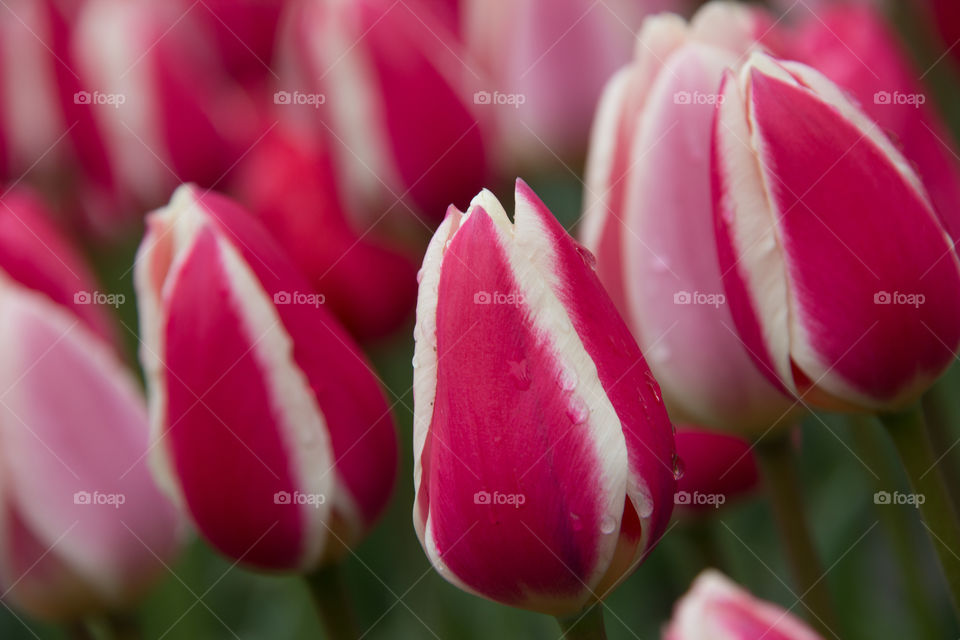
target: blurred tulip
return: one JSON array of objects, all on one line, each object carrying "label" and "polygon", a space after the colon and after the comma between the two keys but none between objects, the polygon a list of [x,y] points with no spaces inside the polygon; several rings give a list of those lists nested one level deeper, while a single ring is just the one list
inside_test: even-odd
[{"label": "blurred tulip", "polygon": [[388,501],[394,481],[397,453],[392,419],[381,390],[358,348],[324,307],[322,299],[271,242],[265,229],[241,208],[225,198],[186,185],[177,190],[169,206],[150,215],[146,235],[137,258],[135,279],[140,307],[143,364],[147,376],[158,478],[184,506],[203,535],[225,555],[259,568],[306,571],[341,555],[367,532]]},{"label": "blurred tulip", "polygon": [[904,157],[865,114],[847,100],[842,90],[816,71],[800,63],[777,61],[763,54],[755,54],[735,73],[726,74],[714,132],[715,202],[721,263],[731,307],[739,332],[762,370],[790,393],[801,394],[818,406],[879,411],[900,410],[914,401],[950,363],[960,340],[960,263],[920,181]]},{"label": "blurred tulip", "polygon": [[958,45],[960,41],[960,6],[953,0],[926,0],[931,17],[930,25],[938,30],[941,36],[944,51],[952,56],[956,63],[960,63],[960,49]]},{"label": "blurred tulip", "polygon": [[614,0],[598,3],[587,0],[517,0],[511,1],[461,0],[459,8],[463,34],[471,58],[466,64],[478,64],[477,75],[484,74],[487,79],[485,108],[493,112],[500,123],[498,139],[509,159],[525,161],[554,160],[555,156],[579,161],[587,146],[592,116],[606,79],[628,59],[635,44],[635,30],[646,13],[680,9],[687,3],[682,0]]},{"label": "blurred tulip", "polygon": [[822,640],[821,637],[788,611],[776,605],[756,598],[715,570],[706,570],[696,579],[690,590],[676,605],[673,617],[663,636],[663,640]]},{"label": "blurred tulip", "polygon": [[661,386],[672,418],[757,436],[779,421],[786,427],[792,402],[759,373],[735,331],[731,311],[725,300],[711,210],[710,136],[723,70],[736,64],[752,45],[763,23],[761,15],[743,6],[726,3],[712,3],[699,11],[688,26],[678,15],[661,15],[646,20],[641,31],[635,61],[612,78],[602,99],[594,128],[587,171],[586,207],[582,233],[583,242],[598,256],[598,274],[627,320]]},{"label": "blurred tulip", "polygon": [[263,223],[291,259],[307,277],[316,291],[325,297],[325,304],[359,340],[384,337],[396,331],[412,314],[416,298],[416,265],[411,258],[369,235],[355,232],[340,200],[331,157],[302,138],[289,135],[276,135],[272,132],[249,153],[238,170],[235,182],[237,196]]},{"label": "blurred tulip", "polygon": [[576,613],[591,600],[602,597],[631,572],[662,535],[672,510],[676,458],[670,423],[660,399],[659,388],[634,341],[593,272],[593,256],[574,242],[528,186],[517,180],[515,224],[488,190],[477,196],[465,214],[451,207],[424,257],[417,312],[414,385],[415,525],[423,548],[440,574],[460,588],[506,604],[557,615]]},{"label": "blurred tulip", "polygon": [[102,302],[108,294],[100,290],[93,275],[78,252],[52,222],[52,212],[30,191],[19,186],[0,198],[0,269],[20,285],[46,295],[52,301],[69,309],[85,323],[99,338],[116,345],[119,341],[108,308]]},{"label": "blurred tulip", "polygon": [[960,165],[952,136],[938,114],[932,95],[927,91],[900,41],[887,24],[883,15],[870,4],[842,4],[820,10],[806,18],[793,35],[783,57],[809,64],[851,93],[865,113],[890,135],[902,154],[913,164],[933,202],[955,240],[960,242]]},{"label": "blurred tulip", "polygon": [[[123,215],[160,204],[177,184],[187,180],[211,187],[219,183],[247,149],[256,124],[253,107],[225,75],[221,60],[195,20],[196,16],[176,5],[143,0],[88,0],[79,18],[73,43],[76,66],[83,88],[72,98],[78,109],[90,110],[100,133],[107,185],[98,184],[92,209]],[[99,151],[96,146],[81,145],[77,150],[86,165],[88,153]]]},{"label": "blurred tulip", "polygon": [[44,208],[29,194],[15,191],[0,200],[0,346],[4,355],[0,373],[0,443],[0,584],[5,600],[37,617],[65,620],[128,606],[163,572],[163,564],[172,560],[179,547],[178,520],[173,505],[158,491],[147,466],[148,428],[146,409],[134,375],[121,364],[108,340],[113,334],[101,303],[123,303],[123,298],[98,292],[90,275],[74,251],[47,220]]},{"label": "blurred tulip", "polygon": [[685,473],[678,479],[676,505],[690,511],[710,511],[727,503],[736,498],[752,492],[759,486],[759,472],[750,442],[740,437],[691,426],[679,426],[675,436],[677,452]]},{"label": "blurred tulip", "polygon": [[282,89],[274,99],[299,114],[330,142],[347,187],[344,192],[349,206],[365,223],[381,215],[384,208],[396,209],[398,199],[412,202],[429,221],[439,222],[448,203],[464,203],[480,189],[488,172],[483,126],[474,114],[473,94],[466,81],[473,81],[454,40],[441,22],[418,2],[398,3],[382,0],[325,1],[311,0],[292,5],[286,23]]}]

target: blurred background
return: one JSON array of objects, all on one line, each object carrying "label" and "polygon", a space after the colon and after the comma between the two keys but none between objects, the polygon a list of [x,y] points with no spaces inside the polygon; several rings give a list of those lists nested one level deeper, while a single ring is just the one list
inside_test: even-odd
[{"label": "blurred background", "polygon": [[[643,16],[669,9],[689,16],[699,3],[667,0],[285,0],[0,0],[0,199],[28,190],[45,202],[58,226],[76,240],[93,266],[103,293],[124,294],[115,317],[130,366],[135,368],[138,342],[131,268],[146,212],[164,204],[182,181],[228,193],[260,216],[370,355],[398,422],[402,455],[395,498],[379,526],[344,564],[365,638],[556,638],[553,619],[480,600],[447,584],[428,564],[411,526],[412,313],[420,255],[449,203],[465,208],[482,186],[509,200],[514,178],[522,175],[572,233],[580,218],[585,156],[596,102],[609,76],[630,61]],[[810,519],[842,617],[844,638],[958,638],[926,534],[910,505],[876,505],[875,491],[907,491],[905,476],[900,486],[877,486],[878,464],[898,468],[893,448],[882,447],[864,461],[850,425],[837,415],[806,418],[796,436]],[[656,638],[680,595],[704,566],[717,566],[756,595],[798,611],[768,505],[759,494],[702,514],[681,513],[647,561],[608,601],[607,626],[610,638]],[[146,638],[287,639],[323,637],[307,592],[299,578],[251,574],[194,541],[136,611]],[[960,133],[960,8],[952,0],[878,4],[952,134]],[[4,608],[0,610],[0,638],[64,638],[60,630]],[[785,0],[768,4],[786,26],[807,24],[837,3]],[[894,556],[898,549],[912,549],[919,559],[911,582],[904,579]],[[910,522],[900,536],[891,536],[882,523],[893,516]],[[942,465],[958,478],[957,450],[950,449]]]}]

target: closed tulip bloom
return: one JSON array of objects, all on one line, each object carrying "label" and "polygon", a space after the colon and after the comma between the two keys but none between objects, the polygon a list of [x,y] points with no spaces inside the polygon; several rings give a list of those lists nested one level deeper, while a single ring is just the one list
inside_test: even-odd
[{"label": "closed tulip bloom", "polygon": [[779,606],[756,598],[715,570],[706,570],[696,579],[690,590],[676,605],[673,617],[663,636],[663,640],[823,640],[820,636],[792,614]]},{"label": "closed tulip bloom", "polygon": [[573,241],[529,187],[518,180],[513,224],[496,198],[486,190],[476,197],[465,214],[451,207],[428,248],[422,268],[417,312],[414,385],[415,526],[424,550],[441,575],[462,589],[505,604],[560,616],[571,614],[604,595],[635,568],[664,532],[673,505],[675,455],[672,429],[657,386],[636,344],[593,272],[593,257]]},{"label": "closed tulip bloom", "polygon": [[427,221],[439,222],[449,202],[465,203],[480,189],[489,170],[486,146],[486,124],[477,117],[470,83],[476,82],[460,48],[446,25],[420,2],[393,3],[385,0],[311,1],[293,3],[286,18],[281,61],[282,93],[278,94],[288,112],[300,101],[314,100],[300,113],[331,146],[342,169],[347,203],[363,222],[379,218],[387,207],[397,215],[407,213],[401,199]]},{"label": "closed tulip bloom", "polygon": [[357,346],[323,306],[321,299],[268,238],[268,233],[248,213],[227,199],[186,185],[177,190],[169,206],[150,215],[135,274],[143,342],[141,357],[147,375],[157,474],[163,485],[181,503],[203,536],[222,553],[254,567],[306,572],[338,556],[367,532],[388,501],[394,480],[397,452],[392,420],[381,390]]},{"label": "closed tulip bloom", "polygon": [[711,132],[723,70],[737,64],[759,34],[764,16],[738,4],[709,3],[687,24],[678,16],[667,14],[645,20],[639,38],[635,60],[610,80],[598,109],[587,170],[583,241],[598,257],[598,275],[621,310],[663,388],[665,401],[673,419],[757,436],[779,420],[785,425],[793,403],[758,371],[739,337],[724,293],[712,217],[710,150]]},{"label": "closed tulip bloom", "polygon": [[157,488],[147,464],[149,437],[145,402],[132,371],[122,364],[114,350],[106,305],[123,303],[122,299],[101,294],[77,254],[49,221],[44,207],[28,193],[17,191],[7,194],[0,209],[0,347],[4,355],[0,373],[0,477],[0,586],[6,602],[42,619],[71,620],[132,605],[154,581],[165,573],[164,563],[172,562],[180,546],[180,524],[174,506]]},{"label": "closed tulip bloom", "polygon": [[810,67],[756,53],[737,72],[726,75],[714,132],[715,198],[719,253],[737,329],[763,371],[790,393],[801,394],[819,406],[893,412],[912,403],[950,363],[960,340],[960,262],[916,172],[880,129],[846,98],[842,90]]},{"label": "closed tulip bloom", "polygon": [[675,436],[678,457],[682,462],[684,473],[678,481],[676,505],[690,511],[710,511],[756,490],[759,485],[759,472],[750,441],[735,435],[705,429],[694,426],[680,425]]}]

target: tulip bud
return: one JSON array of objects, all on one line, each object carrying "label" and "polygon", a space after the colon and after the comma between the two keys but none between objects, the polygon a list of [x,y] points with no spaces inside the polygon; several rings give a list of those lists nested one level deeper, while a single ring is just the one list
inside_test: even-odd
[{"label": "tulip bud", "polygon": [[792,614],[778,606],[754,597],[715,570],[706,570],[696,579],[690,590],[676,605],[673,617],[663,636],[664,640],[823,640],[820,636]]},{"label": "tulip bud", "polygon": [[598,274],[627,320],[664,392],[673,419],[756,435],[788,417],[793,403],[759,373],[736,333],[722,284],[712,220],[709,152],[712,123],[719,99],[718,90],[724,69],[734,64],[752,45],[762,23],[762,15],[739,5],[711,2],[698,13],[689,25],[676,15],[659,15],[643,22],[635,61],[612,78],[600,104],[592,138],[587,171],[586,207],[582,235],[585,245],[598,255]]},{"label": "tulip bud", "polygon": [[186,185],[177,190],[169,206],[150,215],[147,233],[138,255],[135,274],[143,343],[141,358],[147,376],[157,472],[163,484],[185,508],[204,537],[226,555],[258,568],[306,571],[339,556],[369,529],[390,498],[397,458],[393,424],[384,397],[359,349],[324,307],[322,299],[270,241],[267,231],[242,209],[225,198]]},{"label": "tulip bud", "polygon": [[923,186],[905,158],[866,115],[848,101],[842,90],[816,71],[800,63],[779,61],[756,53],[737,72],[725,75],[714,132],[714,198],[720,260],[737,329],[763,372],[789,392],[802,395],[818,406],[876,411],[893,411],[911,404],[951,362],[960,340],[960,262]]},{"label": "tulip bud", "polygon": [[782,57],[809,64],[851,93],[865,113],[892,137],[901,152],[915,167],[933,203],[955,241],[960,240],[960,165],[952,136],[937,111],[934,97],[924,85],[901,43],[878,9],[867,3],[826,7],[807,17],[790,39]]},{"label": "tulip bud", "polygon": [[350,210],[364,214],[364,222],[382,214],[385,207],[403,212],[396,202],[409,199],[430,220],[438,221],[448,202],[464,202],[480,189],[488,172],[483,125],[476,116],[473,95],[466,82],[474,80],[458,46],[441,21],[417,4],[394,3],[383,0],[355,0],[348,2],[294,2],[285,22],[282,89],[274,98],[288,110],[302,102],[301,116],[329,141],[344,172],[345,194]]},{"label": "tulip bud", "polygon": [[369,232],[359,233],[351,227],[351,218],[342,205],[330,155],[301,138],[270,133],[246,157],[235,180],[235,193],[262,222],[285,252],[307,277],[316,291],[324,296],[324,303],[359,340],[383,338],[396,330],[412,316],[416,295],[416,265],[411,258]]},{"label": "tulip bud", "polygon": [[[217,184],[250,147],[244,143],[254,125],[252,108],[223,75],[222,61],[192,17],[173,4],[123,0],[91,0],[86,3],[75,28],[73,51],[83,88],[75,97],[76,107],[93,113],[100,136],[109,185],[97,185],[103,192],[98,198],[114,208],[139,210],[137,203],[155,207],[181,181],[191,181],[210,186]],[[98,149],[83,144],[77,147],[85,165],[88,154]]]},{"label": "tulip bud", "polygon": [[756,460],[749,441],[737,436],[708,430],[692,426],[679,426],[675,437],[678,457],[682,462],[684,473],[678,480],[676,505],[692,512],[707,512],[720,507],[734,499],[754,491],[759,486],[759,474]]},{"label": "tulip bud", "polygon": [[515,223],[488,190],[477,196],[465,214],[451,207],[429,246],[423,264],[417,310],[414,387],[415,525],[423,548],[440,574],[460,588],[505,604],[557,615],[576,613],[589,601],[602,597],[635,568],[663,533],[672,509],[676,461],[671,426],[660,398],[660,391],[635,342],[593,272],[593,255],[576,245],[529,187],[517,180]]},{"label": "tulip bud", "polygon": [[54,303],[49,296],[16,283],[5,274],[0,275],[0,347],[4,355],[0,373],[0,388],[5,389],[0,409],[0,473],[4,479],[0,489],[0,585],[6,601],[37,617],[68,621],[95,613],[129,607],[172,561],[179,547],[179,522],[173,505],[159,492],[147,467],[148,423],[143,399],[133,374],[122,366],[108,344],[65,306]]}]

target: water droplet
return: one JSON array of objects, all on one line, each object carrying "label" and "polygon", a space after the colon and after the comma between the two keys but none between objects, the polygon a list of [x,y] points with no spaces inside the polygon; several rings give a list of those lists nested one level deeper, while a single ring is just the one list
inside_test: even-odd
[{"label": "water droplet", "polygon": [[647,384],[657,403],[659,403],[662,401],[661,397],[659,384],[657,382],[651,371],[649,369],[644,373],[647,380]]},{"label": "water droplet", "polygon": [[518,390],[525,390],[529,389],[531,382],[527,368],[527,360],[523,359],[519,361],[507,360],[509,374],[513,381]]},{"label": "water droplet", "polygon": [[578,379],[572,369],[563,368],[558,372],[557,379],[557,383],[561,390],[568,392],[573,391],[576,387],[578,383]]},{"label": "water droplet", "polygon": [[593,253],[586,248],[581,245],[577,244],[576,249],[584,263],[591,269],[596,270],[597,261]]},{"label": "water droplet", "polygon": [[675,480],[679,481],[683,476],[685,472],[685,466],[681,458],[675,453],[672,460],[673,466],[673,475]]},{"label": "water droplet", "polygon": [[571,520],[571,525],[574,531],[578,531],[582,530],[583,526],[582,522],[580,518],[577,514],[572,513],[570,514]]},{"label": "water droplet", "polygon": [[648,518],[652,515],[654,508],[653,501],[648,489],[638,478],[634,483],[637,500],[637,514],[642,519]]},{"label": "water droplet", "polygon": [[582,424],[586,422],[589,416],[590,412],[589,408],[583,400],[579,398],[574,398],[571,404],[567,409],[567,414],[569,418],[574,425]]},{"label": "water droplet", "polygon": [[418,270],[416,277],[417,283],[421,283],[423,277],[424,271],[422,267]]},{"label": "water droplet", "polygon": [[614,532],[617,524],[616,520],[613,516],[609,515],[605,515],[602,519],[600,527],[602,534],[610,534]]}]

